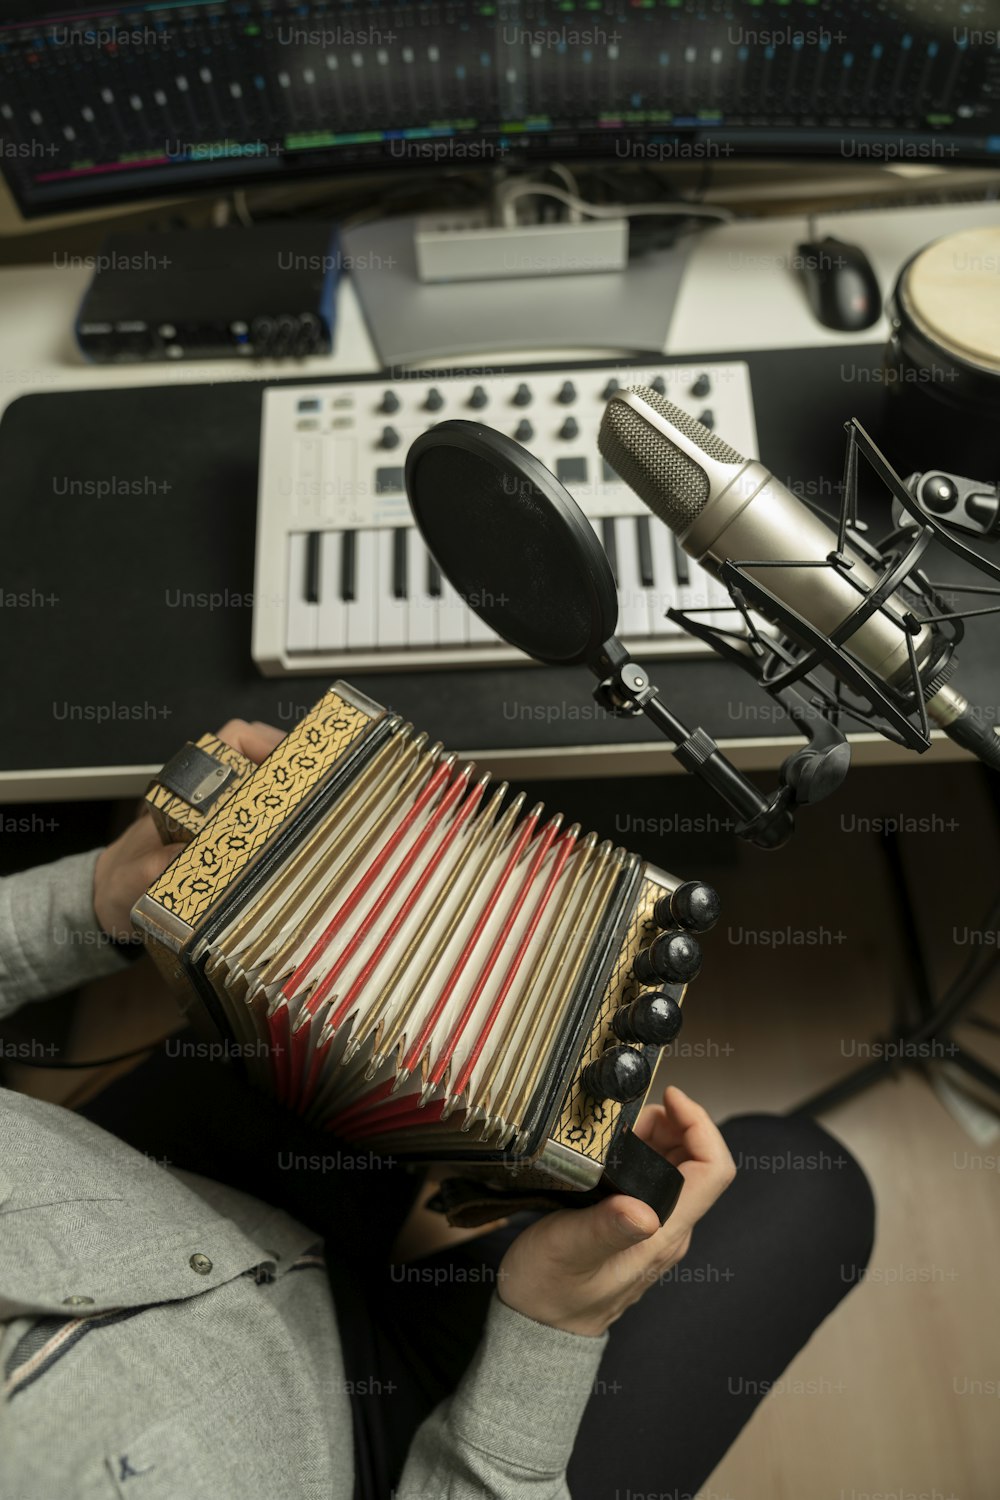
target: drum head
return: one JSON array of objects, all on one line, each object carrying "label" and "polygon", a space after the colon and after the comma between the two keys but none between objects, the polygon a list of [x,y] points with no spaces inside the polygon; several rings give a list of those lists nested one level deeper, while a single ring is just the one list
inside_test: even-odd
[{"label": "drum head", "polygon": [[916,255],[905,268],[900,281],[899,296],[905,311],[917,327],[948,354],[1000,375],[1000,225],[966,230],[940,239]]}]

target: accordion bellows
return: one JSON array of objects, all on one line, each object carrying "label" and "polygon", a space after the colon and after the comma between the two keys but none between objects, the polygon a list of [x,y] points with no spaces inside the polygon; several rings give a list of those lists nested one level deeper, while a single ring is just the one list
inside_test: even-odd
[{"label": "accordion bellows", "polygon": [[210,735],[184,749],[152,785],[147,800],[165,838],[186,840],[186,846],[133,910],[133,920],[191,1017],[245,1067],[252,1081],[316,1127],[356,1146],[399,1158],[450,1163],[463,1176],[511,1189],[590,1191],[616,1184],[659,1205],[677,1191],[669,1168],[630,1131],[662,1042],[677,1030],[686,984],[700,964],[695,938],[702,887],[678,880],[509,792],[346,684],[336,683],[258,768]]}]

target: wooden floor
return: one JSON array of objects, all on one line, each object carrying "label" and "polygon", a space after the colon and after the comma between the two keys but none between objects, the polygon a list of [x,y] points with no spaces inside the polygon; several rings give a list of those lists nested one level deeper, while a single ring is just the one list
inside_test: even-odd
[{"label": "wooden floor", "polygon": [[[992,1114],[981,1113],[979,1145],[946,1111],[923,1075],[911,1071],[831,1110],[822,1121],[852,1149],[869,1174],[879,1203],[877,1240],[869,1273],[791,1366],[785,1388],[771,1393],[701,1493],[708,1500],[997,1500],[1000,1492],[1000,1141]],[[725,898],[724,918],[705,942],[705,971],[690,993],[684,1040],[695,1054],[674,1059],[667,1073],[720,1117],[748,1109],[784,1110],[856,1066],[855,1042],[873,1039],[886,1025],[907,981],[887,868],[865,817],[936,818],[929,830],[907,825],[900,845],[917,890],[922,932],[937,974],[946,985],[969,953],[965,928],[975,929],[1000,882],[994,811],[978,773],[962,767],[858,774],[835,802],[801,814],[795,841],[779,854],[741,853],[737,864],[697,871],[717,883]],[[1000,1069],[998,1038],[966,1024],[957,1035]],[[974,1011],[1000,1024],[1000,983],[993,979]],[[812,931],[813,946],[751,942],[761,931],[787,937]]]},{"label": "wooden floor", "polygon": [[[746,1110],[784,1110],[857,1065],[856,1046],[882,1033],[909,984],[889,871],[867,818],[931,819],[903,830],[900,849],[917,895],[921,933],[941,985],[948,983],[970,952],[966,929],[975,929],[1000,882],[996,815],[982,778],[973,767],[914,766],[854,773],[836,800],[799,815],[799,831],[786,849],[766,856],[739,845],[708,822],[693,782],[680,778],[562,786],[551,801],[672,869],[714,881],[724,899],[724,918],[705,940],[705,970],[690,993],[683,1039],[686,1055],[670,1060],[665,1072],[720,1118]],[[787,1388],[771,1393],[702,1492],[708,1500],[1000,1500],[1000,1138],[993,1115],[981,1112],[979,1144],[946,1111],[925,1075],[909,1071],[898,1081],[885,1082],[822,1117],[860,1159],[873,1182],[880,1214],[871,1271],[788,1370]],[[117,982],[112,1008],[81,1014],[77,1035],[84,1057],[127,1046],[175,1025],[172,1001],[134,993],[136,970]],[[22,1085],[48,1097],[81,1099],[94,1087],[90,1075],[27,1074]],[[1000,1037],[965,1025],[959,1035],[1000,1069]],[[1000,981],[995,976],[974,1011],[1000,1026]],[[671,833],[654,833],[665,816]]]}]

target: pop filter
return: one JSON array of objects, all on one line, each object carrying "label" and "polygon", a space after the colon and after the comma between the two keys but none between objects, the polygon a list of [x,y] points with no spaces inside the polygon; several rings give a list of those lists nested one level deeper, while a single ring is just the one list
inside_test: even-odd
[{"label": "pop filter", "polygon": [[405,469],[406,490],[414,519],[433,558],[462,599],[503,639],[541,662],[560,665],[593,664],[617,627],[618,606],[614,580],[608,560],[588,520],[567,491],[539,460],[509,437],[472,421],[453,420],[440,423],[418,437],[409,449]]}]

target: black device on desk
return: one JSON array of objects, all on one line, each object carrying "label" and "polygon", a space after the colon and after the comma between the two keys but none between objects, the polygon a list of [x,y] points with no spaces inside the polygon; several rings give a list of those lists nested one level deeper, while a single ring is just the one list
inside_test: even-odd
[{"label": "black device on desk", "polygon": [[[996,161],[1000,124],[996,49],[964,44],[945,9],[918,17],[907,0],[890,0],[877,12],[846,6],[826,29],[824,10],[802,0],[762,5],[691,0],[683,9],[613,0],[598,11],[558,9],[559,26],[537,38],[540,12],[530,3],[506,5],[502,25],[492,7],[469,0],[368,12],[362,28],[355,7],[318,0],[292,6],[265,0],[222,0],[208,7],[149,2],[140,8],[111,0],[98,10],[84,0],[23,0],[6,7],[2,26],[4,171],[23,213],[32,215],[157,194],[176,194],[377,167],[508,166],[511,162],[623,156],[642,164],[739,153],[846,158],[845,142],[865,164],[899,158],[903,139],[913,159]],[[973,0],[962,9],[963,30],[994,21],[989,0]]]},{"label": "black device on desk", "polygon": [[255,227],[112,234],[105,242],[76,320],[76,339],[85,358],[102,363],[229,357],[298,357],[331,351],[338,263],[336,233],[330,224],[284,220]]},{"label": "black device on desk", "polygon": [[811,309],[818,322],[829,329],[845,332],[856,332],[872,326],[881,316],[881,292],[873,269],[862,247],[829,235],[820,240],[814,240],[798,245],[800,274]]}]

